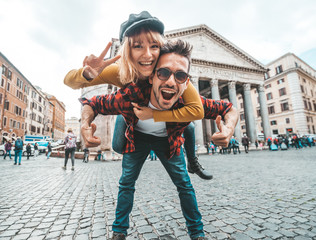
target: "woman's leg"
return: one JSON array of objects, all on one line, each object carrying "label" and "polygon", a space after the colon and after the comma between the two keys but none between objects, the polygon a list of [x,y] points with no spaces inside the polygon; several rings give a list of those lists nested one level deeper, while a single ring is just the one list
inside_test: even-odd
[{"label": "woman's leg", "polygon": [[120,154],[122,154],[125,148],[127,139],[125,138],[126,124],[124,119],[122,115],[118,115],[116,119],[115,125],[112,142],[112,147],[114,151]]},{"label": "woman's leg", "polygon": [[185,139],[184,146],[187,158],[188,164],[188,171],[191,173],[195,173],[200,177],[203,179],[209,180],[213,178],[213,176],[204,169],[199,163],[195,153],[195,127],[193,123],[191,122],[185,129],[183,135]]}]

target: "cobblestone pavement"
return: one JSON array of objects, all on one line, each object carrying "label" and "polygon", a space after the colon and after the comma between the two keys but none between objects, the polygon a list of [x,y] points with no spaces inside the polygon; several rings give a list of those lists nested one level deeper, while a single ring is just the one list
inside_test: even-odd
[{"label": "cobblestone pavement", "polygon": [[[236,239],[240,240],[255,239],[316,239],[316,147],[303,149],[273,152],[267,151],[252,151],[248,154],[200,156],[200,161],[206,169],[213,173],[214,179],[210,181],[203,180],[194,175],[190,176],[196,191],[199,208],[203,216],[204,228],[208,239]],[[0,160],[0,239],[27,239],[31,240],[48,239],[75,240],[96,239],[108,239],[112,236],[111,227],[113,221],[118,188],[118,181],[121,171],[121,162],[94,162],[84,163],[80,160],[76,160],[75,171],[71,171],[69,164],[66,171],[61,168],[63,159],[53,158],[48,160],[42,155],[35,159],[27,160],[23,158],[21,166],[13,165],[13,160]],[[176,190],[159,161],[146,161],[136,187],[135,203],[131,216],[131,225],[127,239],[189,239],[185,226],[185,221],[182,215]]]}]

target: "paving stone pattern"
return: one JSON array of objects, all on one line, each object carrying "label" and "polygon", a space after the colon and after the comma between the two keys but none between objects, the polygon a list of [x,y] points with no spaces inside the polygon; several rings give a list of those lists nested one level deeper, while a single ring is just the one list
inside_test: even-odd
[{"label": "paving stone pattern", "polygon": [[[195,188],[200,211],[203,216],[204,227],[206,235],[209,239],[234,239],[238,240],[259,239],[293,239],[297,240],[316,239],[316,147],[303,149],[273,152],[267,151],[252,151],[248,154],[200,156],[200,161],[205,168],[213,173],[214,179],[210,181],[203,180],[194,175],[190,175]],[[22,165],[13,165],[13,161],[0,159],[0,240],[31,240],[52,239],[69,240],[108,239],[112,236],[111,225],[113,221],[118,188],[118,182],[121,172],[121,161],[109,162],[94,162],[84,163],[80,160],[75,161],[75,171],[71,171],[69,164],[66,171],[62,169],[63,159],[57,158],[46,159],[43,154],[36,159],[22,160]],[[156,239],[169,240],[174,239],[189,240],[180,206],[177,191],[159,161],[146,161],[136,186],[135,203],[131,215],[128,239]]]}]

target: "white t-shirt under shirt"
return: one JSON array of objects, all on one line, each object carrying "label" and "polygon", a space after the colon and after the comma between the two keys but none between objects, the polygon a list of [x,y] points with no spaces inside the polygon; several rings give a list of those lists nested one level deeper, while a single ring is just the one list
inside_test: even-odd
[{"label": "white t-shirt under shirt", "polygon": [[[152,119],[144,120],[145,121],[139,120],[135,128],[135,130],[136,130],[143,133],[152,135],[160,137],[166,137],[168,136],[166,126],[166,122],[154,122],[154,118],[150,118]],[[157,109],[149,101],[149,103],[148,107],[152,108],[153,109]]]}]

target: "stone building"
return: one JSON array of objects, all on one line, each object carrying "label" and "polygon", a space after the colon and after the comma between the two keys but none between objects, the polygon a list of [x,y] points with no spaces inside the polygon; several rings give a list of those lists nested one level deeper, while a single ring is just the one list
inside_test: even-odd
[{"label": "stone building", "polygon": [[[167,32],[165,34],[166,38],[171,39],[179,38],[188,41],[193,45],[192,62],[190,73],[192,76],[191,81],[202,96],[209,98],[218,99],[225,99],[233,103],[239,110],[240,108],[237,104],[237,98],[242,97],[244,101],[244,111],[246,122],[246,129],[252,143],[257,139],[256,119],[253,113],[254,108],[251,96],[252,89],[258,89],[259,99],[263,125],[263,131],[266,136],[270,136],[271,134],[267,111],[267,105],[263,86],[264,82],[264,74],[267,70],[264,65],[217,33],[205,25],[200,25]],[[196,144],[202,146],[211,140],[211,135],[217,130],[213,120],[202,120],[195,121]],[[98,131],[99,136],[104,136],[102,143],[107,143],[111,142],[114,125],[114,118],[109,116],[101,116],[102,120],[97,120],[99,129],[103,134]],[[107,92],[108,85],[92,87],[82,91],[83,96],[91,96]],[[116,54],[120,45],[118,39],[112,39],[111,57]],[[241,140],[241,130],[239,122],[234,133],[237,139]]]},{"label": "stone building", "polygon": [[[265,74],[264,85],[267,103],[269,120],[273,137],[279,135],[288,135],[295,133],[300,135],[316,133],[316,71],[301,59],[292,53],[288,53],[266,65],[269,71]],[[254,112],[256,116],[257,128],[257,132],[262,132],[260,112],[260,106],[256,98],[257,93],[253,90],[252,95],[253,102],[255,107]],[[241,125],[244,129],[244,122],[241,110]],[[240,99],[238,104],[243,105],[242,99]]]},{"label": "stone building", "polygon": [[72,117],[68,119],[66,119],[65,124],[65,132],[67,132],[70,127],[73,131],[73,132],[77,137],[77,141],[81,140],[80,139],[80,122],[78,118],[76,117]]}]

